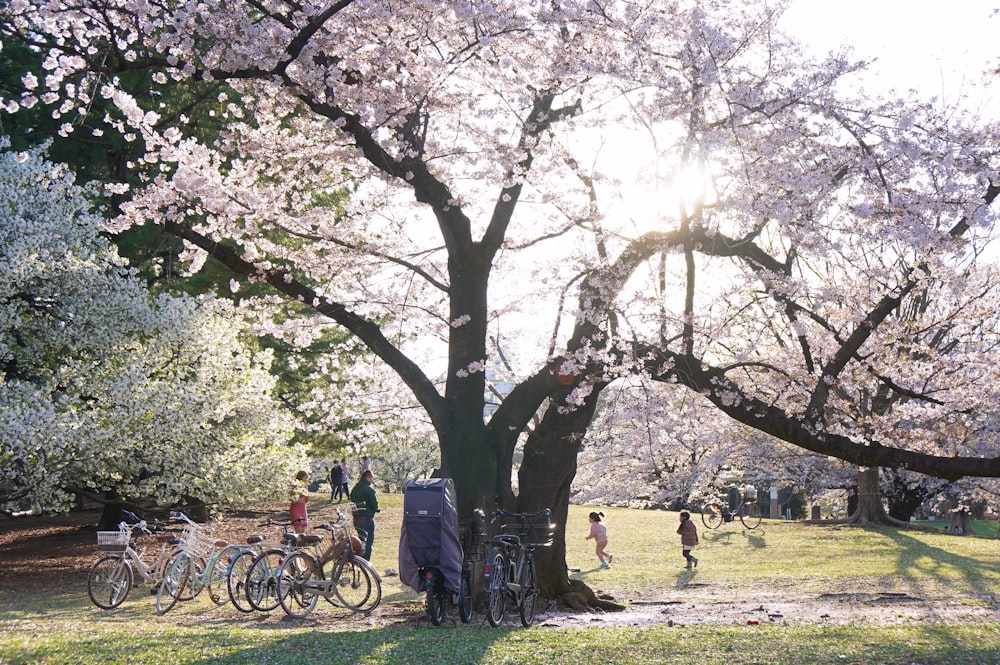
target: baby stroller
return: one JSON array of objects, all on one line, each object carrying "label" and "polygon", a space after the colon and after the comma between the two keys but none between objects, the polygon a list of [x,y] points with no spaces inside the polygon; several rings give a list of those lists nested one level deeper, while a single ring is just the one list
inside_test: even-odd
[{"label": "baby stroller", "polygon": [[416,591],[426,593],[427,611],[434,625],[441,625],[453,593],[458,595],[463,563],[463,551],[460,539],[454,485],[451,478],[432,478],[432,479],[408,481],[404,487],[403,517],[399,549],[399,572],[401,581]]}]

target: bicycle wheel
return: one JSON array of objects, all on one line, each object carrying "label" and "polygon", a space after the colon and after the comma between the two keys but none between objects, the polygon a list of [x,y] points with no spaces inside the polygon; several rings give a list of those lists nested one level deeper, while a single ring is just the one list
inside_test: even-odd
[{"label": "bicycle wheel", "polygon": [[281,550],[268,550],[256,558],[247,573],[245,588],[248,602],[256,611],[270,612],[280,605],[277,593],[277,573],[284,559],[285,552]]},{"label": "bicycle wheel", "polygon": [[361,557],[351,555],[340,560],[331,579],[335,581],[334,592],[337,597],[344,607],[358,613],[369,613],[379,605],[382,593],[380,577],[373,567]]},{"label": "bicycle wheel", "polygon": [[425,577],[424,581],[426,589],[426,604],[427,612],[433,625],[439,626],[443,623],[446,611],[444,583],[440,572],[433,571]]},{"label": "bicycle wheel", "polygon": [[230,600],[237,610],[247,613],[251,612],[255,609],[249,602],[247,595],[247,575],[254,560],[254,552],[245,549],[232,559],[227,570],[227,589]]},{"label": "bicycle wheel", "polygon": [[313,557],[303,552],[296,552],[285,559],[277,575],[277,595],[281,606],[288,616],[296,618],[305,618],[315,607],[319,597],[315,591],[308,588],[311,583],[322,579],[322,573],[319,565]]},{"label": "bicycle wheel", "polygon": [[112,609],[123,603],[133,585],[134,579],[133,572],[131,568],[122,556],[108,555],[98,560],[92,567],[88,575],[88,594],[92,602],[97,606],[103,609]]},{"label": "bicycle wheel", "polygon": [[494,627],[499,627],[505,617],[507,596],[506,569],[506,557],[501,549],[497,548],[490,551],[487,557],[484,572],[486,591],[486,612],[489,623]]},{"label": "bicycle wheel", "polygon": [[162,615],[172,609],[185,593],[185,589],[190,587],[189,582],[192,571],[192,561],[187,553],[180,553],[168,566],[157,592],[155,605],[157,614]]},{"label": "bicycle wheel", "polygon": [[228,587],[228,572],[230,563],[234,557],[242,553],[243,549],[235,545],[228,545],[220,551],[215,552],[209,560],[211,571],[205,574],[205,586],[212,602],[217,605],[222,605],[229,601]]},{"label": "bicycle wheel", "polygon": [[701,515],[704,525],[710,529],[716,529],[720,527],[724,521],[722,507],[718,504],[712,503],[703,507]]},{"label": "bicycle wheel", "polygon": [[458,606],[460,619],[464,623],[470,623],[473,615],[472,574],[471,570],[466,569],[462,571],[458,596]]},{"label": "bicycle wheel", "polygon": [[741,512],[740,519],[743,525],[748,529],[755,529],[760,525],[762,516],[760,506],[754,502],[749,504],[744,504]]},{"label": "bicycle wheel", "polygon": [[524,627],[530,627],[534,621],[536,609],[538,593],[536,575],[533,559],[530,555],[527,555],[522,569],[519,594],[520,598],[519,610],[521,622]]},{"label": "bicycle wheel", "polygon": [[208,564],[206,560],[202,555],[198,554],[182,552],[178,557],[186,557],[189,562],[190,573],[186,584],[181,586],[178,590],[180,596],[178,600],[183,601],[190,600],[198,596],[205,587],[205,582],[206,576],[204,572]]},{"label": "bicycle wheel", "polygon": [[172,562],[182,551],[178,546],[168,551],[161,552],[152,566],[150,573],[151,576],[149,581],[151,586],[151,593],[155,594]]},{"label": "bicycle wheel", "polygon": [[[171,560],[167,566],[167,571],[176,562],[178,558],[183,558],[185,562],[184,567],[190,568],[190,572],[187,582],[182,585],[174,585],[171,593],[178,596],[176,600],[181,601],[192,600],[201,589],[196,580],[203,569],[203,561],[197,556],[190,555],[181,550]],[[178,576],[175,572],[174,580],[178,580]],[[165,571],[164,578],[169,574]]]}]

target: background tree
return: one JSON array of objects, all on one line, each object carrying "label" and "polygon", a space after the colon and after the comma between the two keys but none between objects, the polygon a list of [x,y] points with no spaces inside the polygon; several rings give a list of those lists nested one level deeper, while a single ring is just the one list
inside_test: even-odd
[{"label": "background tree", "polygon": [[0,151],[0,183],[7,197],[0,211],[0,355],[0,404],[7,415],[0,427],[4,445],[0,458],[0,502],[3,512],[65,510],[80,494],[117,508],[120,503],[176,503],[195,496],[200,501],[240,507],[284,496],[289,479],[303,462],[302,451],[286,445],[292,426],[270,397],[274,383],[267,371],[271,356],[247,336],[236,312],[203,299],[150,294],[100,233],[102,219],[67,168],[47,162],[42,151]]},{"label": "background tree", "polygon": [[[925,450],[921,436],[898,436],[899,410],[860,422],[857,401],[875,382],[946,418],[978,410],[971,393],[928,361],[894,352],[914,333],[889,316],[932,282],[937,297],[969,295],[965,272],[993,231],[996,128],[920,101],[851,98],[848,79],[862,65],[841,54],[815,64],[775,30],[776,8],[710,2],[529,4],[508,2],[336,2],[332,4],[178,3],[167,6],[88,0],[93,12],[25,0],[0,9],[1,29],[47,51],[43,89],[6,101],[6,108],[57,101],[71,113],[101,95],[120,109],[120,131],[141,140],[158,174],[123,205],[115,229],[156,222],[188,243],[194,272],[211,256],[237,275],[263,282],[345,327],[397,374],[426,412],[440,445],[442,473],[456,477],[462,510],[499,501],[529,510],[551,505],[562,525],[582,437],[606,385],[634,371],[695,391],[738,422],[811,451],[866,466],[899,466],[950,478],[971,474],[1000,475],[1000,462],[973,449]],[[116,85],[115,73],[140,70],[157,86],[179,81],[227,82],[223,130],[214,141],[199,141],[183,125],[162,127],[159,116]],[[522,379],[487,422],[482,419],[490,340],[511,353]],[[567,587],[564,544],[559,540],[541,569],[548,593]],[[545,413],[525,439],[516,498],[510,483],[515,448],[541,406]],[[645,195],[660,204],[645,220],[625,218],[626,205]],[[350,202],[332,206],[329,194],[347,189]],[[623,146],[629,160],[616,159],[613,146]]]}]

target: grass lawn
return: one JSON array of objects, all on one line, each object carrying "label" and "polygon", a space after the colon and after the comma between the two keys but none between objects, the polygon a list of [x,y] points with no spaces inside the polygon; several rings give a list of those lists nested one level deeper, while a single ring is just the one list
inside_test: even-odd
[{"label": "grass lawn", "polygon": [[[436,629],[420,618],[420,598],[393,577],[384,578],[383,604],[369,617],[352,616],[322,603],[307,620],[289,620],[280,613],[245,615],[228,606],[216,608],[202,597],[157,617],[147,589],[136,588],[121,608],[108,612],[92,607],[85,591],[85,571],[74,571],[58,584],[26,589],[0,588],[0,663],[160,664],[315,663],[387,664],[612,663],[817,663],[856,664],[1000,663],[1000,622],[994,590],[1000,586],[1000,543],[993,539],[950,536],[943,533],[807,525],[766,520],[759,530],[748,532],[737,522],[711,532],[698,523],[701,538],[696,583],[724,600],[781,590],[790,594],[844,593],[901,588],[915,594],[946,597],[968,607],[988,608],[991,620],[860,622],[843,625],[795,622],[667,625],[578,628],[546,627],[491,629],[478,613],[470,625],[448,622]],[[588,506],[571,506],[567,535],[567,557],[576,577],[628,604],[656,599],[682,603],[691,592],[691,577],[682,570],[676,513],[604,508],[615,560],[610,570],[597,570],[592,541],[586,541]],[[379,570],[395,567],[402,497],[383,496],[373,562]],[[319,493],[313,505],[324,504]]]},{"label": "grass lawn", "polygon": [[[972,528],[972,532],[976,535],[987,537],[996,537],[998,533],[998,525],[996,520],[982,520],[972,519],[970,521]],[[934,529],[946,530],[950,524],[950,520],[916,520],[911,523]]]}]

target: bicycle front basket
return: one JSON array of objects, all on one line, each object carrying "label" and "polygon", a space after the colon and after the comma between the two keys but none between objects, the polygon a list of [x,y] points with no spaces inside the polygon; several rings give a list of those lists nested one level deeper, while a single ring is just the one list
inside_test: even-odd
[{"label": "bicycle front basket", "polygon": [[345,527],[331,530],[332,535],[330,544],[321,556],[321,563],[324,564],[331,561],[339,559],[343,554],[345,550],[352,538]]},{"label": "bicycle front basket", "polygon": [[130,532],[126,531],[98,531],[97,536],[98,550],[102,552],[117,553],[124,552],[129,542]]},{"label": "bicycle front basket", "polygon": [[215,539],[210,528],[199,526],[187,525],[182,531],[181,539],[182,547],[186,552],[203,556],[210,554],[215,547]]}]

